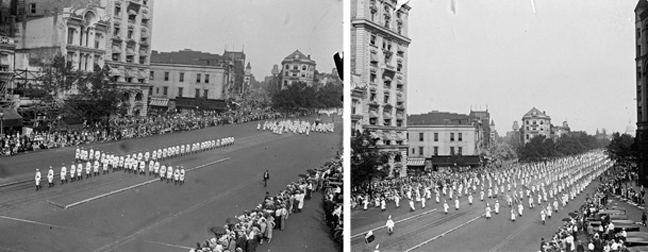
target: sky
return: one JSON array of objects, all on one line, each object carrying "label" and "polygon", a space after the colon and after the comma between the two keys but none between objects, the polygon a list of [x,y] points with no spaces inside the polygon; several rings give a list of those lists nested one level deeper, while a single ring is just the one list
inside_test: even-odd
[{"label": "sky", "polygon": [[186,49],[221,54],[226,48],[231,51],[245,51],[247,59],[251,64],[253,74],[257,80],[263,80],[263,77],[270,75],[274,64],[281,65],[281,61],[292,52],[298,50],[317,62],[316,69],[320,72],[330,73],[334,66],[332,54],[343,51],[342,9],[342,0],[238,0],[234,1],[218,0],[156,0],[154,4],[151,49],[166,52]]},{"label": "sky", "polygon": [[512,130],[513,121],[520,122],[523,115],[534,107],[549,114],[554,125],[561,125],[566,119],[572,131],[583,130],[592,135],[596,130],[605,128],[609,132],[625,132],[627,126],[636,124],[635,30],[634,9],[638,0],[411,0],[408,4],[412,7],[409,18],[409,36],[412,40],[408,53],[408,114],[426,113],[433,110],[468,114],[471,109],[488,108],[500,136]]}]

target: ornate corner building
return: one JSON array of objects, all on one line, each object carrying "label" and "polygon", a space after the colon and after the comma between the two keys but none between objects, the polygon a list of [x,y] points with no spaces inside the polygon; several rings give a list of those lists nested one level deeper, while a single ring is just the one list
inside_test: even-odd
[{"label": "ornate corner building", "polygon": [[351,43],[352,121],[351,125],[353,132],[366,129],[377,139],[376,148],[388,155],[390,171],[390,176],[405,176],[407,172],[407,115],[406,111],[407,91],[407,50],[411,41],[408,35],[408,16],[411,8],[406,4],[398,8],[396,0],[351,0]]}]

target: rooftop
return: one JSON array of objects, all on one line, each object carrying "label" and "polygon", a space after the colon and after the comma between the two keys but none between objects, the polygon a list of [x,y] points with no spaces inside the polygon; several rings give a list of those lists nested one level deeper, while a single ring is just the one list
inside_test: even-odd
[{"label": "rooftop", "polygon": [[455,113],[445,112],[433,111],[425,114],[418,114],[408,115],[407,119],[408,125],[468,125],[472,124],[475,118],[468,115]]},{"label": "rooftop", "polygon": [[164,52],[159,52],[154,49],[151,53],[151,63],[177,64],[188,65],[215,66],[220,66],[223,61],[223,57],[221,55],[198,51],[194,51],[190,49],[185,49],[180,51]]}]

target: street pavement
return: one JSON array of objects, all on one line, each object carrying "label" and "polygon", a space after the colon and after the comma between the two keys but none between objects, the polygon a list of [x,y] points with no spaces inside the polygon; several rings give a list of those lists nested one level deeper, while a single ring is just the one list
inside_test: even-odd
[{"label": "street pavement", "polygon": [[[65,209],[50,202],[66,205],[94,196],[151,180],[152,177],[119,172],[102,175],[63,185],[56,178],[57,186],[47,189],[47,182],[43,179],[43,190],[36,191],[33,182],[34,169],[39,167],[45,178],[49,164],[58,172],[63,161],[68,166],[74,155],[75,148],[70,147],[0,158],[4,184],[11,184],[0,189],[0,251],[184,251],[213,236],[208,231],[211,226],[223,226],[226,218],[242,214],[243,210],[252,209],[262,201],[267,190],[273,196],[308,169],[319,167],[335,155],[342,145],[341,117],[336,117],[336,133],[312,133],[308,136],[288,134],[279,135],[256,130],[257,122],[208,128],[201,130],[84,146],[115,153],[121,153],[156,148],[201,140],[234,136],[237,142],[231,146],[168,160],[174,167],[181,165],[188,169],[226,158],[230,159],[186,173],[186,183],[180,186],[172,183],[156,182]],[[321,194],[315,193],[313,199],[306,202],[302,213],[289,216],[284,231],[275,231],[272,243],[260,246],[257,251],[334,251],[342,249],[330,238],[321,207]],[[271,176],[267,188],[263,188],[262,175],[267,168]],[[31,178],[29,183],[12,183]],[[316,117],[307,117],[311,122]]]},{"label": "street pavement", "polygon": [[[552,219],[547,219],[545,226],[540,220],[540,208],[529,209],[525,198],[524,216],[517,218],[515,222],[510,221],[510,208],[506,205],[506,201],[500,197],[500,211],[498,215],[493,212],[491,219],[486,219],[483,215],[485,214],[486,202],[480,202],[478,195],[474,200],[473,205],[469,205],[466,196],[462,197],[459,211],[455,210],[453,202],[448,201],[450,208],[447,215],[443,211],[443,198],[438,205],[434,200],[434,196],[427,204],[426,209],[420,209],[420,203],[416,204],[417,210],[409,213],[409,207],[406,200],[401,201],[401,208],[396,208],[392,201],[387,205],[387,209],[382,213],[379,208],[372,207],[366,211],[358,210],[353,210],[352,215],[351,247],[353,251],[373,251],[378,244],[381,252],[392,251],[538,251],[541,236],[548,240],[559,230],[562,223],[561,219],[567,217],[569,212],[576,211],[585,202],[586,194],[592,195],[599,183],[594,181],[580,194],[564,208],[561,207],[558,213],[553,213]],[[395,233],[390,236],[386,234],[385,222],[390,214],[395,222]],[[372,229],[376,239],[367,245],[364,240],[364,235]],[[641,212],[628,211],[629,219],[640,221]],[[495,199],[485,199],[493,209]]]}]

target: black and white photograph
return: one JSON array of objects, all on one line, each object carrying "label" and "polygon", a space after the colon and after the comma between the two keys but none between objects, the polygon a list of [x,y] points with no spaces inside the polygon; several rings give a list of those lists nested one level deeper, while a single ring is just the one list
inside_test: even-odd
[{"label": "black and white photograph", "polygon": [[343,251],[344,230],[343,117],[348,115],[343,111],[344,1],[338,0],[190,0],[0,0],[0,251],[216,251],[243,252],[266,251]]},{"label": "black and white photograph", "polygon": [[648,251],[648,236],[645,189],[648,184],[648,113],[647,108],[648,0],[593,1],[527,0],[516,1],[412,0],[350,0],[350,100],[351,104],[350,175],[350,251],[386,252],[393,251]]}]

